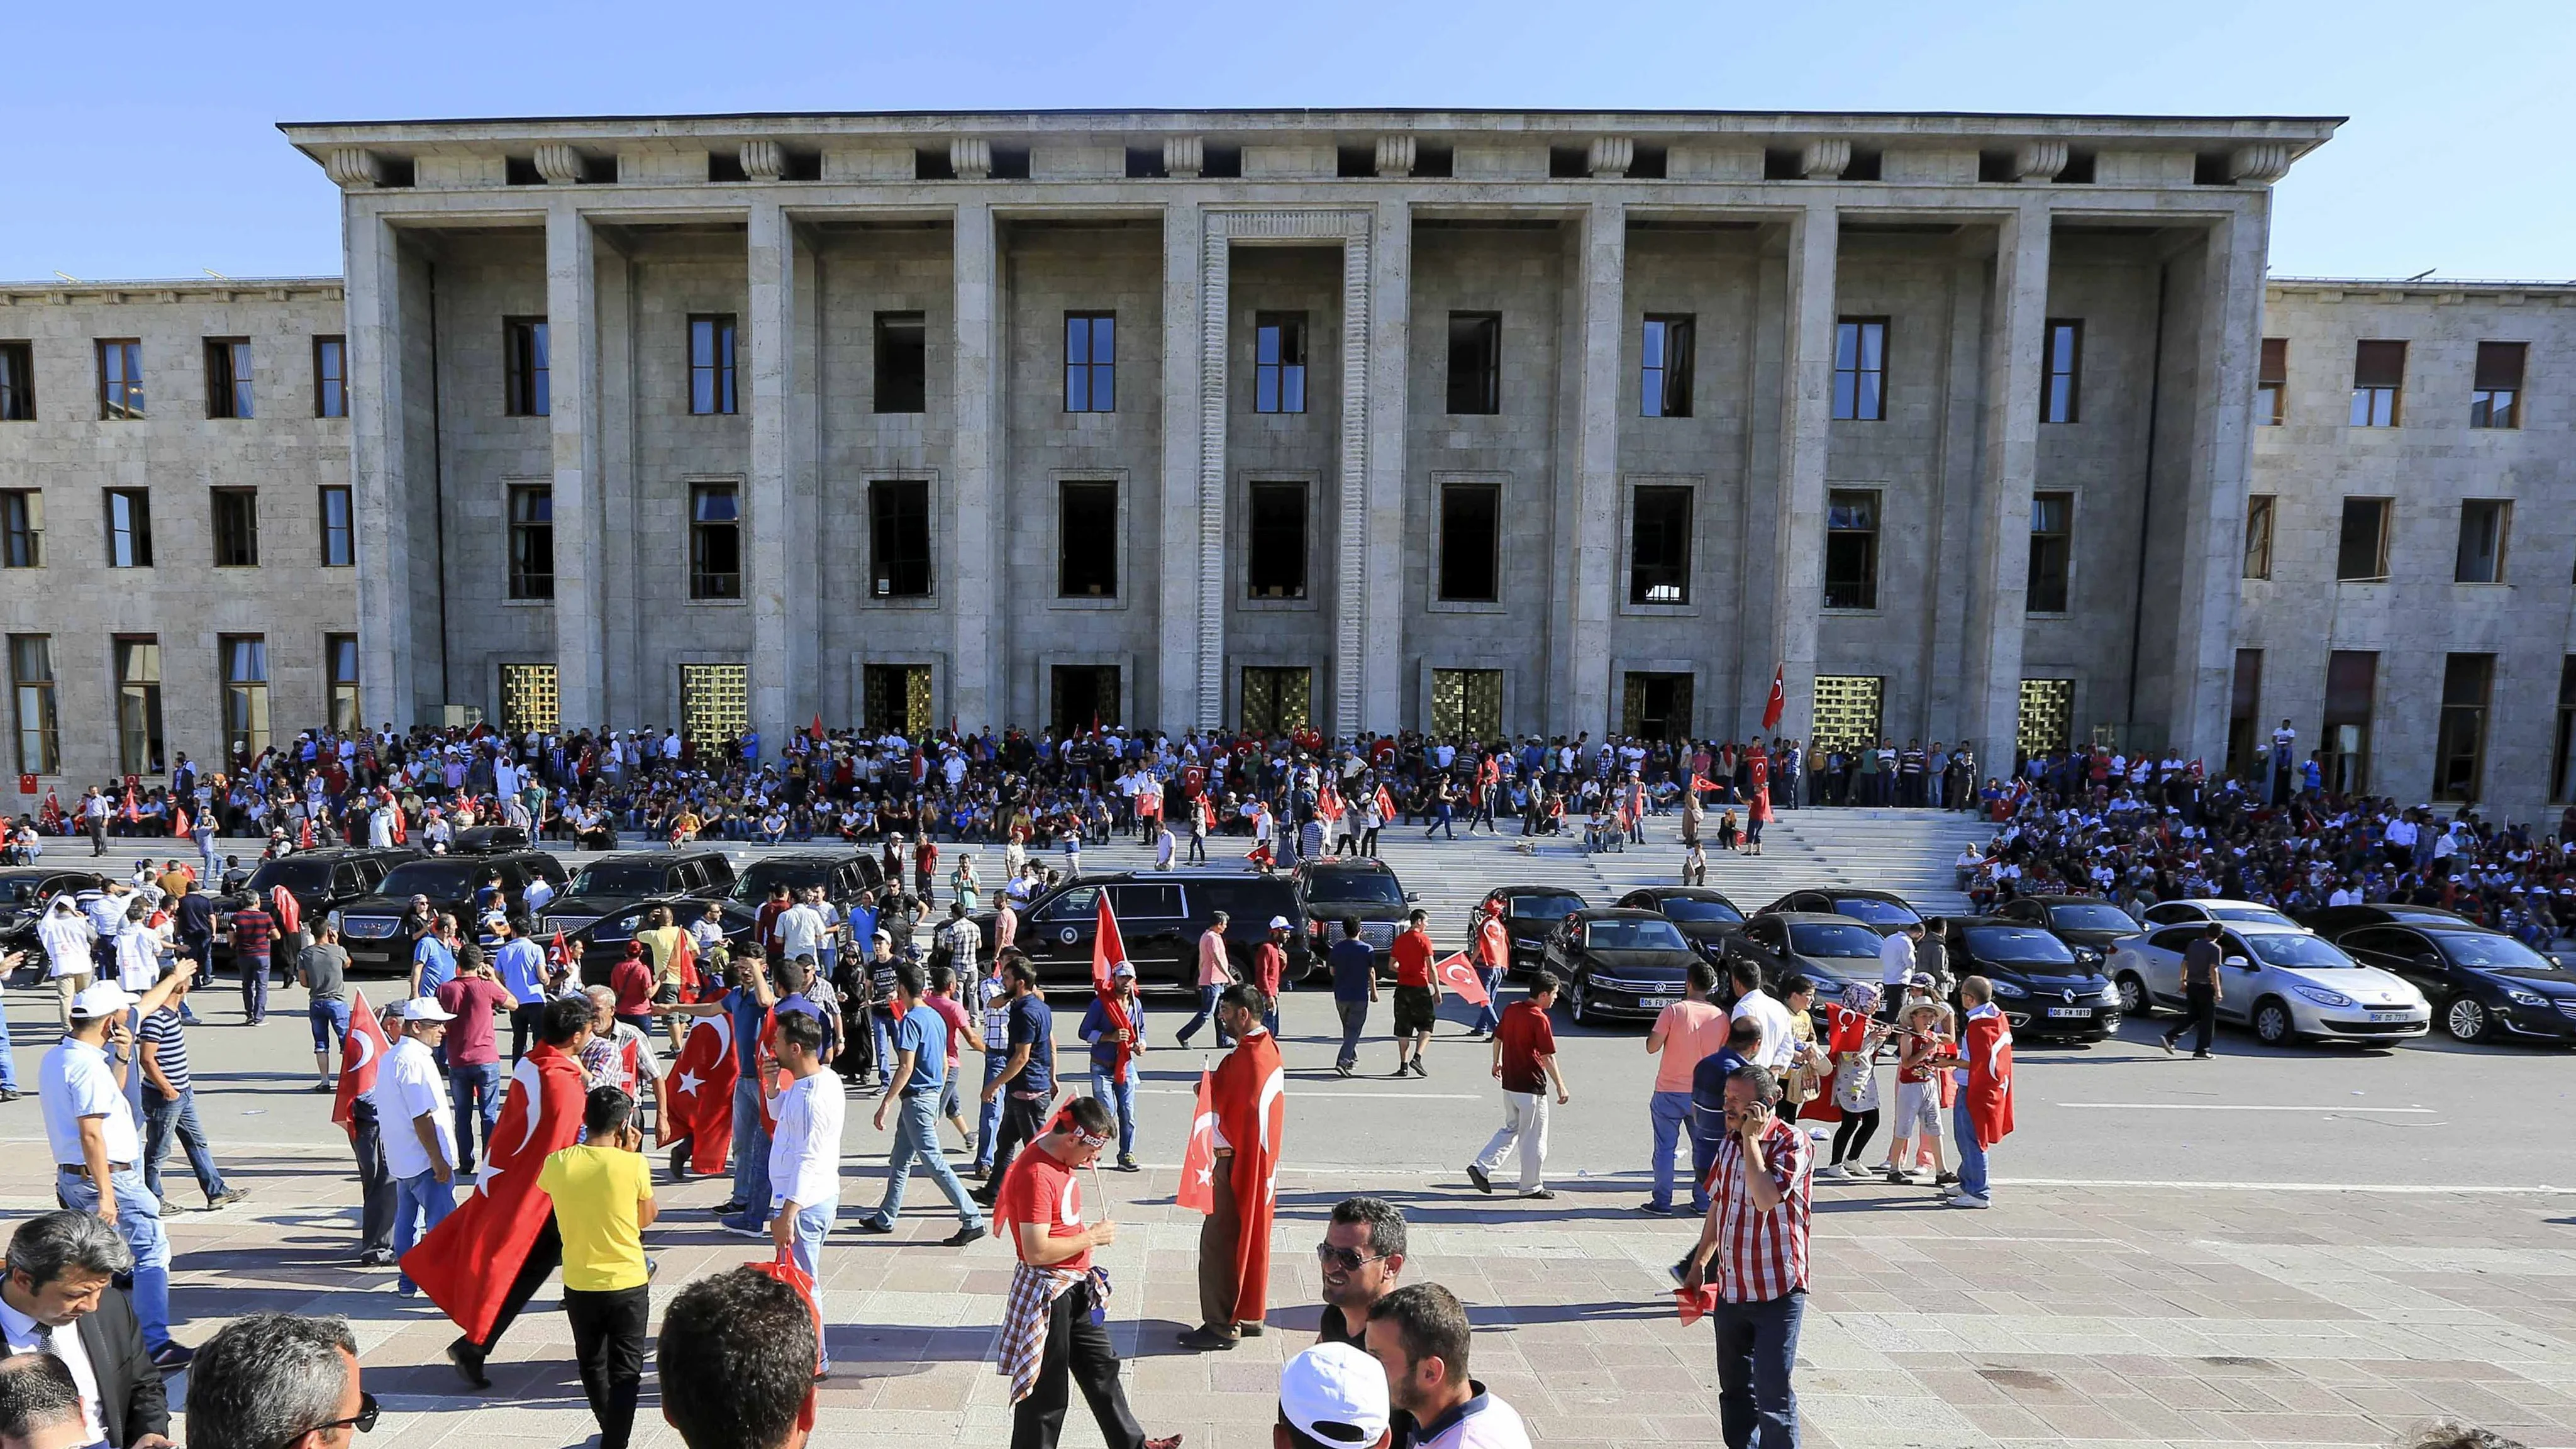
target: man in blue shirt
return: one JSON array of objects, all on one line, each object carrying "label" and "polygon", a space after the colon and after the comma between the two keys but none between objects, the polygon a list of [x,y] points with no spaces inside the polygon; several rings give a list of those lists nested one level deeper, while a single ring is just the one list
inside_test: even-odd
[{"label": "man in blue shirt", "polygon": [[455,977],[456,967],[453,945],[458,929],[456,918],[452,914],[442,913],[437,917],[435,927],[420,938],[415,948],[414,964],[409,994],[413,997],[435,997],[439,988]]},{"label": "man in blue shirt", "polygon": [[541,1019],[546,1001],[544,952],[528,937],[530,921],[525,914],[507,916],[495,932],[501,941],[494,962],[501,984],[511,993],[514,1003],[511,1013],[513,1063],[523,1056],[528,1039],[541,1032]]},{"label": "man in blue shirt", "polygon": [[1379,998],[1373,952],[1360,938],[1361,925],[1356,917],[1344,917],[1340,923],[1342,938],[1326,953],[1335,1005],[1344,1032],[1335,1070],[1342,1077],[1352,1077],[1370,1004]]},{"label": "man in blue shirt", "polygon": [[1052,1101],[1055,1078],[1051,1012],[1039,992],[1036,968],[1025,956],[1013,954],[1004,970],[1008,991],[1008,1056],[1002,1069],[983,1090],[984,1101],[1001,1101],[1003,1110],[988,1176],[975,1198],[987,1208],[992,1207],[1016,1150],[1046,1133],[1044,1115]]},{"label": "man in blue shirt", "polygon": [[[731,1200],[715,1209],[723,1225],[762,1229],[768,1221],[771,1193],[768,1166],[770,1141],[761,1116],[766,1085],[761,1072],[763,1041],[773,1008],[781,1003],[769,982],[760,945],[756,939],[745,942],[732,957],[732,977],[738,984],[713,1001],[696,1003],[660,1003],[651,1008],[656,1015],[695,1017],[728,1016],[738,1073],[733,1108],[733,1188]],[[686,1160],[675,1153],[675,1165]]]},{"label": "man in blue shirt", "polygon": [[897,1061],[873,1119],[877,1130],[884,1131],[890,1110],[899,1114],[888,1159],[889,1175],[879,1209],[856,1219],[860,1232],[890,1235],[903,1204],[907,1183],[916,1163],[937,1184],[960,1215],[961,1225],[942,1245],[961,1248],[988,1235],[983,1216],[946,1159],[935,1128],[945,1084],[948,1026],[941,1014],[923,1003],[924,976],[920,967],[906,962],[895,970],[897,1021],[893,1034]]},{"label": "man in blue shirt", "polygon": [[785,962],[779,969],[779,982],[782,992],[775,1005],[778,1012],[796,1011],[815,1017],[822,1026],[823,1038],[820,1056],[826,1063],[832,1060],[838,1051],[839,1023],[835,1011],[827,1010],[814,995],[822,981],[815,959],[809,955],[799,955]]},{"label": "man in blue shirt", "polygon": [[[1079,1025],[1078,1034],[1089,1046],[1092,1095],[1111,1107],[1118,1121],[1118,1171],[1140,1171],[1134,1155],[1136,1055],[1146,1050],[1142,1003],[1133,966],[1123,961],[1112,970],[1112,997],[1094,996]],[[1110,1015],[1112,1000],[1122,1010],[1127,1023],[1122,1064],[1122,1038]]]}]

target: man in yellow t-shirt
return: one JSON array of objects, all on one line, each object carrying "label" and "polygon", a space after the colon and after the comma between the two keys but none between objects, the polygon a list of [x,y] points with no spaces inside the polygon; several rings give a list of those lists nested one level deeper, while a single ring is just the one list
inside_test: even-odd
[{"label": "man in yellow t-shirt", "polygon": [[562,1243],[563,1295],[585,1392],[601,1431],[601,1449],[627,1449],[639,1394],[647,1343],[649,1269],[640,1234],[658,1215],[640,1131],[633,1123],[634,1099],[617,1086],[592,1088],[585,1105],[585,1142],[549,1155],[537,1183],[551,1198]]}]

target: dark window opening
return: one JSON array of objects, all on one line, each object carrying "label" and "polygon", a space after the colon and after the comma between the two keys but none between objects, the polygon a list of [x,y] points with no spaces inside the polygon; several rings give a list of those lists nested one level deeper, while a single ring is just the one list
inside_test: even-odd
[{"label": "dark window opening", "polygon": [[2248,497],[2241,578],[2267,580],[2272,576],[2274,528],[2277,505],[2277,495],[2256,494]]},{"label": "dark window opening", "polygon": [[2096,155],[2092,150],[2070,149],[2066,162],[2055,179],[2059,184],[2091,184],[2095,182],[2096,168]]},{"label": "dark window opening", "polygon": [[1026,146],[993,144],[990,148],[990,165],[989,178],[997,180],[1029,180],[1031,160],[1030,148]]},{"label": "dark window opening", "polygon": [[2045,323],[2044,360],[2040,422],[2057,424],[2075,423],[2078,419],[2083,322],[2077,320],[2050,319]]},{"label": "dark window opening", "polygon": [[690,598],[702,600],[734,600],[743,597],[740,487],[732,482],[691,484],[690,565]]},{"label": "dark window opening", "polygon": [[1638,486],[1632,493],[1629,603],[1641,605],[1687,605],[1689,601],[1693,490],[1687,486]]},{"label": "dark window opening", "polygon": [[1827,526],[1824,565],[1823,608],[1849,610],[1874,610],[1877,606],[1876,592],[1879,547],[1878,494],[1873,490],[1830,490],[1828,497]]},{"label": "dark window opening", "polygon": [[1240,146],[1207,144],[1202,146],[1202,179],[1239,179],[1242,175],[1241,150]]},{"label": "dark window opening", "polygon": [[2072,492],[2051,491],[2034,493],[2032,502],[2026,592],[2026,613],[2061,614],[2068,611],[2070,589]]},{"label": "dark window opening", "polygon": [[1803,179],[1805,174],[1803,149],[1796,147],[1771,147],[1764,150],[1763,179],[1775,181]]},{"label": "dark window opening", "polygon": [[0,342],[0,421],[28,421],[36,419],[32,343],[20,341]]},{"label": "dark window opening", "polygon": [[319,490],[319,527],[321,546],[320,563],[325,567],[354,567],[354,526],[352,508],[352,489],[346,485],[324,485]]},{"label": "dark window opening", "polygon": [[1499,351],[1500,313],[1452,312],[1449,316],[1448,339],[1447,413],[1454,415],[1493,415],[1499,413]]},{"label": "dark window opening", "polygon": [[2450,654],[2446,659],[2441,710],[2437,729],[2435,771],[2431,798],[2438,802],[2475,802],[2482,786],[2484,748],[2495,656],[2488,654]]},{"label": "dark window opening", "polygon": [[347,417],[347,355],[345,339],[339,336],[317,336],[314,341],[315,416],[325,418]]},{"label": "dark window opening", "polygon": [[926,411],[927,376],[926,317],[923,312],[876,312],[874,322],[875,338],[874,411],[878,413],[920,413]]},{"label": "dark window opening", "polygon": [[2225,771],[2231,777],[2245,778],[2262,764],[2266,747],[2260,736],[2260,703],[2263,651],[2257,648],[2236,650],[2231,688]]},{"label": "dark window opening", "polygon": [[888,733],[916,738],[932,730],[932,671],[929,665],[897,665],[869,664],[863,666],[863,726],[877,737]]},{"label": "dark window opening", "polygon": [[2225,186],[2233,183],[2231,158],[2227,152],[2200,152],[2195,154],[2193,184],[2199,186]]},{"label": "dark window opening", "polygon": [[2257,393],[2254,419],[2257,426],[2278,426],[2284,423],[2286,415],[2287,359],[2288,340],[2284,338],[2265,338],[2261,340]]},{"label": "dark window opening", "polygon": [[505,318],[505,413],[511,416],[546,416],[550,414],[550,370],[548,324],[545,318]]},{"label": "dark window opening", "polygon": [[102,420],[141,420],[147,416],[147,408],[139,339],[106,339],[97,343]]},{"label": "dark window opening", "polygon": [[1588,147],[1579,145],[1552,145],[1549,149],[1549,176],[1553,179],[1575,179],[1588,177]]},{"label": "dark window opening", "polygon": [[922,598],[934,593],[929,519],[930,485],[927,480],[874,480],[869,484],[871,572],[870,594],[879,598]]},{"label": "dark window opening", "polygon": [[2405,341],[2365,340],[2357,342],[2349,424],[2356,427],[2399,427],[2407,345]]},{"label": "dark window opening", "polygon": [[1693,677],[1687,674],[1627,672],[1622,679],[1622,733],[1637,739],[1682,742],[1692,737]]},{"label": "dark window opening", "polygon": [[1113,481],[1066,481],[1059,484],[1059,596],[1069,598],[1115,598],[1118,593],[1118,484]]},{"label": "dark window opening", "polygon": [[2524,379],[2527,344],[2515,342],[2480,342],[2476,353],[2470,425],[2474,429],[2513,429],[2519,426],[2518,402]]},{"label": "dark window opening", "polygon": [[2511,501],[2495,499],[2470,499],[2462,502],[2455,560],[2455,583],[2495,584],[2504,582],[2507,543],[2511,520]]},{"label": "dark window opening", "polygon": [[258,563],[256,490],[245,488],[217,488],[210,490],[210,508],[213,530],[214,564],[218,567],[255,567]]},{"label": "dark window opening", "polygon": [[2334,793],[2358,792],[2367,789],[2371,718],[2375,702],[2377,653],[2366,651],[2331,651],[2328,664],[2321,745],[2323,788]]},{"label": "dark window opening", "polygon": [[1050,724],[1059,738],[1120,724],[1120,669],[1113,665],[1050,665]]},{"label": "dark window opening", "polygon": [[515,600],[551,600],[554,596],[554,554],[550,484],[521,484],[509,489],[509,563],[508,596]]},{"label": "dark window opening", "polygon": [[2564,803],[2576,798],[2576,655],[2569,655],[2562,658],[2562,673],[2558,697],[2549,800],[2555,803]]},{"label": "dark window opening", "polygon": [[1376,174],[1374,143],[1337,145],[1335,150],[1336,176],[1343,179],[1358,179],[1373,178]]},{"label": "dark window opening", "polygon": [[2382,581],[2387,578],[2389,536],[2393,499],[2347,497],[2344,503],[2339,535],[2337,580],[2342,581]]},{"label": "dark window opening", "polygon": [[1981,150],[1978,160],[1978,182],[1983,183],[2009,183],[2017,180],[2018,156],[2013,150]]},{"label": "dark window opening", "polygon": [[251,419],[255,416],[253,392],[253,361],[250,343],[244,338],[206,339],[204,345],[207,415],[211,419]]},{"label": "dark window opening", "polygon": [[1249,497],[1248,598],[1274,600],[1303,599],[1307,593],[1307,486],[1301,481],[1269,481],[1250,484]]},{"label": "dark window opening", "polygon": [[1492,483],[1444,484],[1440,490],[1438,597],[1449,602],[1499,602],[1499,486]]},{"label": "dark window opening", "polygon": [[1882,176],[1882,152],[1876,149],[1861,148],[1855,147],[1850,153],[1849,159],[1841,175],[1841,179],[1847,181],[1879,181]]},{"label": "dark window opening", "polygon": [[505,184],[512,186],[536,186],[545,184],[544,179],[537,167],[533,156],[507,156],[505,160]]},{"label": "dark window opening", "polygon": [[1666,179],[1668,175],[1668,152],[1665,146],[1639,143],[1634,146],[1632,161],[1626,174],[1629,179]]},{"label": "dark window opening", "polygon": [[1129,146],[1125,148],[1125,175],[1131,179],[1156,179],[1167,178],[1169,174],[1163,158],[1161,145],[1148,146]]},{"label": "dark window opening", "polygon": [[915,148],[915,180],[956,180],[957,176],[948,148],[943,146]]},{"label": "dark window opening", "polygon": [[1417,141],[1415,160],[1411,173],[1412,178],[1449,178],[1453,176],[1454,152],[1450,145]]},{"label": "dark window opening", "polygon": [[1691,417],[1694,318],[1688,315],[1646,316],[1641,339],[1641,412],[1646,417]]},{"label": "dark window opening", "polygon": [[113,568],[150,567],[153,562],[150,504],[148,489],[111,489],[105,493],[108,531],[108,565]]},{"label": "dark window opening", "polygon": [[41,490],[22,489],[0,492],[0,568],[34,568],[42,566],[43,498]]}]

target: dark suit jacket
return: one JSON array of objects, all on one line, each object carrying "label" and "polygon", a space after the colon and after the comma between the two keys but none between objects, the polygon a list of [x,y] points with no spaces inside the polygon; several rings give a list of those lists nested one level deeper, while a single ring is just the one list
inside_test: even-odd
[{"label": "dark suit jacket", "polygon": [[137,1319],[125,1292],[111,1287],[103,1291],[98,1308],[78,1321],[77,1331],[99,1386],[102,1418],[110,1445],[123,1449],[147,1434],[168,1435],[171,1421],[161,1373],[152,1362]]}]

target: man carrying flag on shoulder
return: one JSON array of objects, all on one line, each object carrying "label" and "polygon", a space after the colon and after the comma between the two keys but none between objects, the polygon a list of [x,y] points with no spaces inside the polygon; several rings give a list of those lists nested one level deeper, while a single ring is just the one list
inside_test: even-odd
[{"label": "man carrying flag on shoulder", "polygon": [[1508,971],[1510,946],[1508,932],[1503,922],[1503,903],[1499,898],[1485,902],[1483,917],[1477,927],[1473,965],[1478,973],[1484,999],[1471,1026],[1471,1040],[1491,1040],[1502,1019],[1494,1000]]},{"label": "man carrying flag on shoulder", "polygon": [[1094,1002],[1085,1010],[1078,1033],[1090,1046],[1092,1095],[1111,1108],[1116,1117],[1118,1134],[1117,1169],[1127,1173],[1141,1170],[1134,1156],[1136,1055],[1147,1049],[1135,969],[1127,958],[1106,891],[1098,901],[1093,966]]},{"label": "man carrying flag on shoulder", "polygon": [[578,1059],[594,1028],[594,1006],[586,996],[571,996],[549,1002],[541,1023],[541,1042],[519,1062],[472,1197],[460,1204],[403,1258],[402,1269],[464,1332],[447,1347],[447,1358],[471,1388],[491,1387],[483,1368],[490,1352],[533,1294],[562,1262],[562,1241],[548,1196],[536,1183],[547,1157],[575,1142],[582,1126],[588,1085]]},{"label": "man carrying flag on shoulder", "polygon": [[360,1266],[373,1268],[394,1267],[397,1260],[391,1245],[397,1201],[396,1184],[386,1160],[373,1095],[380,1063],[390,1050],[390,1043],[363,993],[352,991],[347,1026],[340,1036],[340,1065],[332,1121],[342,1126],[351,1138],[362,1191]]},{"label": "man carrying flag on shoulder", "polygon": [[1986,1153],[2014,1129],[2012,1032],[2002,1013],[1993,1003],[1994,987],[1984,976],[1970,976],[1959,982],[1959,995],[1967,1010],[1960,1045],[1959,1090],[1954,1103],[1954,1128],[1959,1155],[1957,1192],[1944,1201],[1949,1207],[1982,1209],[1990,1206]]},{"label": "man carrying flag on shoulder", "polygon": [[1276,1041],[1261,1023],[1267,1001],[1257,986],[1238,982],[1219,995],[1220,1021],[1237,1040],[1233,1051],[1218,1065],[1212,1080],[1214,1171],[1210,1212],[1202,1225],[1198,1277],[1202,1324],[1180,1336],[1182,1346],[1199,1351],[1232,1350],[1244,1334],[1259,1336],[1265,1321],[1276,1175],[1285,1122],[1284,1074]]}]

